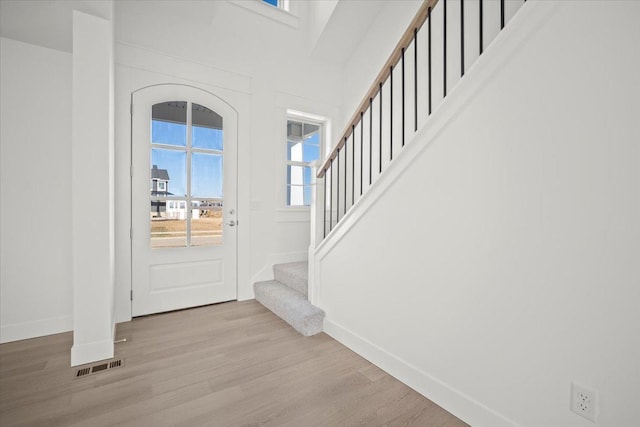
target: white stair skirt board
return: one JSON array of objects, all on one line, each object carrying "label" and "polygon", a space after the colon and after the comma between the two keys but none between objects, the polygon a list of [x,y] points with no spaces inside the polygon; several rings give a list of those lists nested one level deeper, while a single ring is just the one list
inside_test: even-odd
[{"label": "white stair skirt board", "polygon": [[276,280],[258,282],[254,284],[255,299],[288,323],[304,336],[311,336],[323,331],[324,312],[310,303],[307,298],[308,271],[306,262],[279,264],[274,266],[274,273]]}]

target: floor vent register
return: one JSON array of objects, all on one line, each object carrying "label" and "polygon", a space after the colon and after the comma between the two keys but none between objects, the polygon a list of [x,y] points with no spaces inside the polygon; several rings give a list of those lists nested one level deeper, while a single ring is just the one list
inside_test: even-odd
[{"label": "floor vent register", "polygon": [[92,366],[89,366],[78,368],[74,376],[76,378],[81,378],[106,371],[124,366],[124,359],[115,359],[110,361],[101,362]]}]

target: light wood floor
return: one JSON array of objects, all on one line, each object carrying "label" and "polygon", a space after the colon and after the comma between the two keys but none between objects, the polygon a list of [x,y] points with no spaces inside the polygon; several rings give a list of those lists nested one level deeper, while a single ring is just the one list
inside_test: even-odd
[{"label": "light wood floor", "polygon": [[117,338],[126,338],[128,342],[116,344],[116,357],[124,358],[125,366],[81,378],[73,378],[77,368],[70,368],[71,332],[0,345],[0,422],[1,426],[200,426],[427,426],[450,427],[466,425],[433,403],[369,363],[325,334],[305,338],[255,301],[228,303],[145,317],[118,325]]}]

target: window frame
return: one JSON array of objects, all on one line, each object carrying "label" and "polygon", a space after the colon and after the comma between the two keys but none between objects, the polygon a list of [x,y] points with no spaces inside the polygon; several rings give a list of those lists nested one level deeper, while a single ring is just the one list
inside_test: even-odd
[{"label": "window frame", "polygon": [[[202,197],[194,196],[192,186],[193,175],[192,171],[193,161],[193,154],[199,153],[224,157],[224,143],[221,149],[198,147],[193,147],[193,128],[197,126],[193,122],[193,105],[199,105],[209,110],[209,107],[201,105],[189,99],[174,102],[186,102],[185,133],[185,146],[162,142],[153,142],[153,130],[151,130],[148,149],[149,155],[153,156],[153,149],[158,149],[185,153],[185,195],[172,195],[166,194],[162,196],[150,194],[150,203],[165,203],[165,209],[185,210],[185,246],[179,246],[153,247],[153,232],[149,236],[149,242],[151,250],[178,249],[218,245],[194,245],[192,239],[193,201],[215,203],[224,199],[224,195],[221,197]],[[163,183],[167,194],[168,182],[160,179],[151,179],[151,191],[153,191],[153,181],[156,181],[156,191],[161,191],[158,184]],[[154,118],[152,112],[149,123],[152,128],[154,120],[171,122]],[[175,201],[175,208],[169,208],[169,202]],[[167,101],[162,101],[153,105],[161,104]],[[210,109],[216,115],[216,110]],[[222,130],[224,133],[224,122]]]},{"label": "window frame", "polygon": [[231,3],[275,21],[296,29],[299,27],[299,14],[298,10],[299,6],[297,0],[286,0],[287,4],[286,8],[276,7],[261,0],[229,0]]},{"label": "window frame", "polygon": [[[319,117],[299,112],[287,111],[285,123],[285,130],[291,120],[292,121],[318,126],[319,138],[319,155],[318,160],[323,160],[325,155],[326,147],[326,128],[327,120]],[[291,186],[287,176],[287,170],[289,166],[313,167],[315,161],[309,162],[290,160],[288,158],[288,145],[289,139],[286,131],[285,131],[284,142],[284,184],[283,182],[284,196],[283,205],[287,211],[293,211],[297,210],[306,211],[310,211],[310,205],[290,205],[287,195],[289,187]],[[312,183],[310,183],[311,191],[313,191],[314,185],[313,168],[312,170]],[[304,185],[302,185],[304,193]]]},{"label": "window frame", "polygon": [[276,0],[277,5],[273,5],[271,4],[266,0],[259,0],[268,5],[284,11],[289,12],[290,8],[290,0]]}]

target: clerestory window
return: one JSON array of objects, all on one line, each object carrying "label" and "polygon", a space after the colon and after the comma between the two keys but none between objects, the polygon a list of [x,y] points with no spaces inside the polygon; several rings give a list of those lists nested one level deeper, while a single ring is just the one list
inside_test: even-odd
[{"label": "clerestory window", "polygon": [[287,11],[289,11],[289,0],[262,0],[263,2],[280,9]]}]

